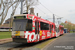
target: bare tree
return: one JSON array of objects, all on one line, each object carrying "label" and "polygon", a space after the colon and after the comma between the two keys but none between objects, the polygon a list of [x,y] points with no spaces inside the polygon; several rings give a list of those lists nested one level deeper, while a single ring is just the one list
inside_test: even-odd
[{"label": "bare tree", "polygon": [[[0,23],[1,26],[4,21],[7,15],[9,10],[13,5],[14,7],[11,15],[11,18],[14,14],[16,9],[19,4],[17,3],[20,3],[21,0],[0,0],[0,9],[1,7],[0,16],[0,21],[1,25]],[[26,8],[26,12],[28,12],[29,8],[32,6],[33,6],[37,5],[38,0],[24,0],[23,2],[23,6],[27,7]],[[14,6],[14,5],[15,5],[16,6]]]},{"label": "bare tree", "polygon": [[1,0],[0,1],[0,10],[1,8]]},{"label": "bare tree", "polygon": [[30,8],[31,7],[37,5],[38,5],[38,0],[25,0],[24,5],[25,8],[26,6],[26,12],[28,12]]},{"label": "bare tree", "polygon": [[1,8],[1,2],[0,4],[0,10]]},{"label": "bare tree", "polygon": [[8,13],[9,9],[10,7],[11,9],[11,6],[18,4],[18,1],[20,0],[1,0],[1,10],[0,14],[1,18],[1,26],[4,21]]},{"label": "bare tree", "polygon": [[10,26],[11,28],[12,24],[12,20],[13,16],[15,13],[15,11],[18,6],[19,2],[14,5],[16,6],[12,6],[12,12],[10,18],[11,16]]}]

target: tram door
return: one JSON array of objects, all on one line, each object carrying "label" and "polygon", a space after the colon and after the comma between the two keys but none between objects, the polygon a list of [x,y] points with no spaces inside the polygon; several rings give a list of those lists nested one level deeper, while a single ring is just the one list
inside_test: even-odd
[{"label": "tram door", "polygon": [[39,22],[37,21],[35,21],[35,34],[39,34]]},{"label": "tram door", "polygon": [[52,30],[51,27],[52,29],[51,25],[52,26],[50,23],[50,34]]},{"label": "tram door", "polygon": [[53,24],[50,24],[50,28],[51,36],[52,38],[54,36],[53,29]]}]

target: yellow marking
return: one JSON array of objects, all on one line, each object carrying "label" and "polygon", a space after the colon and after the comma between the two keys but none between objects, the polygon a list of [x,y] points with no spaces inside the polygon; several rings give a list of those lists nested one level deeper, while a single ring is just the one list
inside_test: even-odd
[{"label": "yellow marking", "polygon": [[46,35],[45,36],[46,38]]},{"label": "yellow marking", "polygon": [[52,35],[52,30],[51,33]]},{"label": "yellow marking", "polygon": [[56,35],[56,32],[55,33]]},{"label": "yellow marking", "polygon": [[42,35],[42,31],[40,31],[40,37]]},{"label": "yellow marking", "polygon": [[16,31],[15,37],[16,36],[20,36],[20,31]]}]

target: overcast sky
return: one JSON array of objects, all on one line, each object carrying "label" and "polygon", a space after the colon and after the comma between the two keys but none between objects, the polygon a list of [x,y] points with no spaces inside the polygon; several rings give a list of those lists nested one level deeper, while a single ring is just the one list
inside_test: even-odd
[{"label": "overcast sky", "polygon": [[[65,20],[70,21],[70,22],[75,23],[75,0],[39,0],[40,3],[38,3],[38,5],[34,6],[35,14],[36,15],[36,13],[39,13],[39,16],[41,16],[42,18],[47,19],[49,20],[52,21],[52,19],[49,19],[49,18],[53,18],[52,14],[53,15],[53,12],[54,14],[58,15],[58,16],[55,16],[56,18],[58,18],[59,15],[60,17],[63,17],[61,20],[63,23]],[[15,14],[19,14],[20,13],[20,7],[18,7]],[[11,7],[9,11],[9,14],[12,10],[11,10]],[[9,17],[7,16],[6,20]],[[40,3],[42,3],[40,4]],[[47,7],[45,8],[45,7]],[[46,8],[48,8],[46,9]],[[48,10],[47,10],[48,9]],[[57,19],[56,20],[57,20]]]},{"label": "overcast sky", "polygon": [[[43,16],[44,18],[52,18],[52,14],[54,13],[54,14],[58,15],[58,16],[55,16],[57,19],[59,15],[60,17],[63,17],[61,20],[62,22],[66,20],[72,22],[72,23],[75,23],[75,0],[39,0],[41,2],[41,4],[39,3],[39,5],[35,8],[35,12],[38,12],[40,16]],[[40,12],[40,10],[42,10],[43,12]],[[46,8],[48,8],[49,10],[51,10],[49,11]],[[53,13],[50,13],[50,11],[53,12]],[[44,5],[43,7],[42,5]],[[43,4],[41,5],[41,4]],[[44,7],[44,6],[46,6]],[[47,7],[45,8],[45,7]],[[39,10],[39,9],[41,9]],[[47,13],[45,14],[45,13]],[[45,15],[43,16],[43,15]],[[39,9],[38,9],[39,8]],[[44,12],[44,13],[43,12]],[[45,17],[44,16],[45,16]],[[51,20],[51,19],[50,20]]]}]

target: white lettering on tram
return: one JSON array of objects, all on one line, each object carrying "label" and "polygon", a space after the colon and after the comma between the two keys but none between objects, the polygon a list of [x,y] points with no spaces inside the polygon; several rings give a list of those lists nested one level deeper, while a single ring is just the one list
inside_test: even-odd
[{"label": "white lettering on tram", "polygon": [[48,37],[52,34],[50,32],[47,32],[47,37]]},{"label": "white lettering on tram", "polygon": [[33,22],[33,26],[35,26],[35,22]]},{"label": "white lettering on tram", "polygon": [[[53,27],[53,32],[54,32],[54,28]],[[53,34],[54,37],[54,33]]]},{"label": "white lettering on tram", "polygon": [[[26,37],[27,39],[29,34],[29,39],[30,41],[34,41],[36,38],[36,36],[34,32],[30,33],[27,31],[26,31],[25,35],[25,39]],[[33,35],[33,39],[32,37]]]},{"label": "white lettering on tram", "polygon": [[45,32],[43,30],[43,35],[45,35]]},{"label": "white lettering on tram", "polygon": [[45,39],[45,36],[42,36],[42,39]]},{"label": "white lettering on tram", "polygon": [[25,34],[25,38],[27,38],[30,33],[28,33],[28,30]]},{"label": "white lettering on tram", "polygon": [[[31,41],[33,41],[37,38],[36,37],[35,33],[31,33],[29,37],[30,42]],[[30,37],[34,36],[34,38],[33,39]]]},{"label": "white lettering on tram", "polygon": [[34,19],[34,15],[33,18],[31,19]]}]

